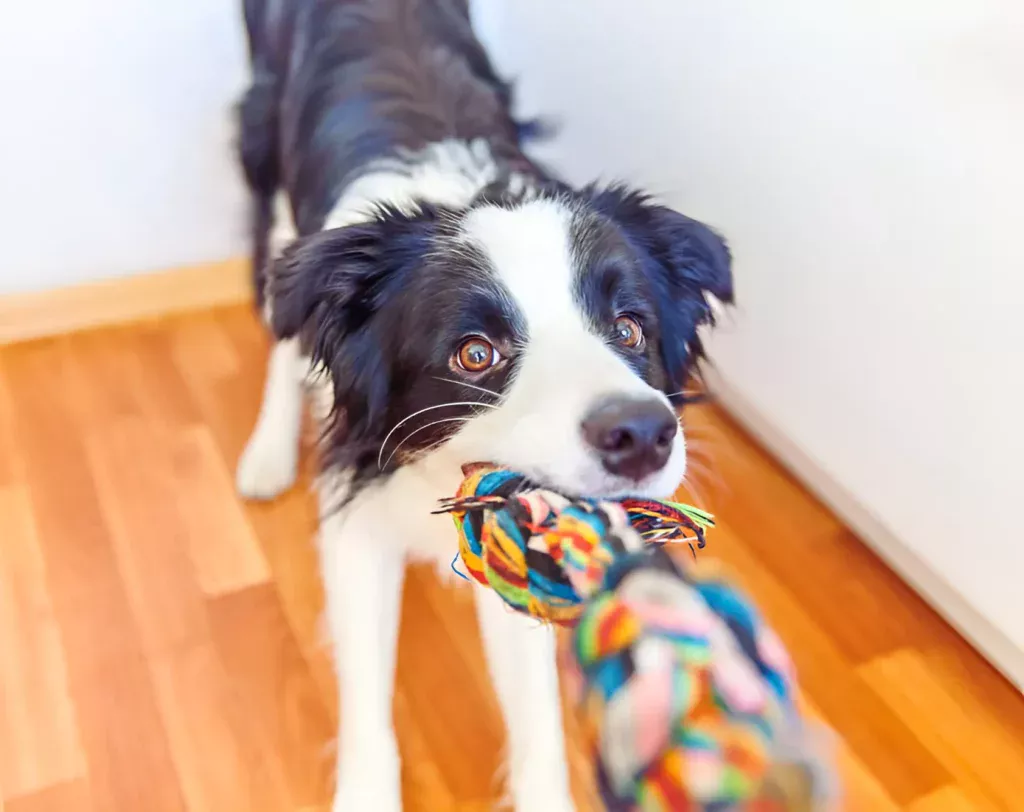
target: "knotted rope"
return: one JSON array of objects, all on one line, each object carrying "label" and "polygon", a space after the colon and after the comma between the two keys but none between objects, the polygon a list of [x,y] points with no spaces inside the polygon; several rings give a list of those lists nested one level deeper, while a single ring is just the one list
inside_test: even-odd
[{"label": "knotted rope", "polygon": [[[704,530],[714,525],[711,515],[678,503],[644,500],[605,501],[573,498],[530,486],[521,474],[479,465],[469,471],[456,497],[443,503],[440,511],[453,514],[459,537],[459,557],[472,580],[493,589],[514,609],[545,621],[572,626],[570,678],[589,729],[600,789],[608,810],[814,810],[824,799],[826,773],[806,739],[806,730],[793,705],[794,677],[785,648],[744,596],[731,585],[715,562],[696,560],[695,550],[704,547]],[[666,543],[689,543],[694,560],[683,562],[669,554]]]}]

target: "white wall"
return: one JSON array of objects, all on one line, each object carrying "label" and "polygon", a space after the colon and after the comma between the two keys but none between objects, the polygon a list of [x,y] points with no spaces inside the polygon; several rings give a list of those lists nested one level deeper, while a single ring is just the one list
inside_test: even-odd
[{"label": "white wall", "polygon": [[136,0],[53,0],[10,4],[0,24],[0,226],[4,254],[0,260],[0,293],[60,286],[93,279],[228,258],[245,250],[243,190],[232,163],[230,109],[247,76],[239,0],[174,0],[165,3]]},{"label": "white wall", "polygon": [[547,155],[576,182],[598,175],[630,178],[663,193],[683,210],[720,226],[733,240],[740,305],[733,323],[713,341],[713,355],[728,386],[865,508],[880,524],[1019,648],[1024,651],[1024,326],[1024,7],[1016,0],[715,0],[478,0],[478,22],[503,68],[520,76],[525,110],[556,112],[566,127]]}]

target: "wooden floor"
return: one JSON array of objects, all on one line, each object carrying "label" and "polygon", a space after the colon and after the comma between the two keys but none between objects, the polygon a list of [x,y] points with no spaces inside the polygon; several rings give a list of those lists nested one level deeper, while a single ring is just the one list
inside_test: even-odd
[{"label": "wooden floor", "polygon": [[[234,309],[0,349],[0,806],[8,812],[246,812],[326,809],[329,798],[336,708],[329,662],[321,642],[321,601],[310,540],[314,529],[313,504],[303,488],[270,505],[243,505],[233,495],[232,470],[257,412],[267,342],[246,309]],[[696,491],[721,520],[707,551],[732,564],[793,651],[811,711],[824,717],[836,732],[849,810],[1024,810],[1024,700],[829,514],[715,410],[702,406],[685,415],[693,439]],[[408,810],[482,812],[496,808],[501,732],[497,707],[486,678],[467,592],[441,587],[429,571],[414,570],[408,580],[395,703]],[[582,809],[594,809],[584,759],[572,757]]]}]

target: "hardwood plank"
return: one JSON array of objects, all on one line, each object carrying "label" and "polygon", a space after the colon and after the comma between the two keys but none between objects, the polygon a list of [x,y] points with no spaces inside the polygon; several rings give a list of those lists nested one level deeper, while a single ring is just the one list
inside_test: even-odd
[{"label": "hardwood plank", "polygon": [[270,578],[269,567],[260,544],[235,495],[233,483],[211,436],[204,426],[181,431],[175,439],[172,450],[175,481],[174,499],[184,523],[188,549],[200,587],[208,595],[218,595],[267,582]]},{"label": "hardwood plank", "polygon": [[[239,374],[241,360],[237,356],[231,339],[212,321],[203,325],[200,331],[214,347],[206,354],[190,348],[207,343],[194,337],[197,328],[188,320],[176,320],[169,323],[173,343],[176,348],[174,355],[176,365],[214,438],[228,466],[232,471],[254,425],[260,402],[265,363],[245,367],[251,374]],[[258,364],[252,359],[247,359],[247,364]]]},{"label": "hardwood plank", "polygon": [[253,308],[228,307],[212,311],[214,319],[228,337],[234,347],[241,366],[249,370],[254,369],[253,363],[258,365],[263,363],[270,348],[271,338],[265,325],[258,319]]},{"label": "hardwood plank", "polygon": [[[502,788],[498,778],[503,766],[504,731],[499,707],[488,678],[470,593],[462,588],[441,586],[430,567],[410,566],[407,573],[399,644],[396,689],[403,697],[409,712],[408,724],[420,730],[437,752],[451,754],[435,764],[444,783],[455,797],[461,799],[495,799]],[[398,729],[400,747],[405,746],[407,726]]]},{"label": "hardwood plank", "polygon": [[[402,760],[402,789],[404,812],[431,812],[436,809],[461,809],[464,804],[451,790],[440,768],[441,760],[431,738],[431,732],[418,725],[409,699],[402,690],[396,690],[393,703],[395,729],[399,731]],[[483,802],[493,808],[493,803],[488,800]]]},{"label": "hardwood plank", "polygon": [[826,726],[821,735],[827,742],[822,746],[831,752],[839,796],[838,809],[869,812],[895,812],[903,807],[897,805],[881,782],[836,733],[828,729],[827,722],[821,712],[806,695],[798,697],[798,707],[808,718]]},{"label": "hardwood plank", "polygon": [[215,313],[192,314],[187,318],[177,319],[167,322],[170,329],[170,346],[173,359],[186,376],[194,375],[205,381],[215,381],[237,377],[241,361],[235,348],[218,321]]},{"label": "hardwood plank", "polygon": [[152,657],[210,642],[205,605],[188,552],[188,531],[177,501],[180,484],[174,473],[173,454],[178,436],[142,419],[128,418],[115,421],[85,437],[86,452],[104,518],[110,532],[119,569],[146,653]]},{"label": "hardwood plank", "polygon": [[[795,663],[801,687],[833,729],[840,730],[851,751],[881,782],[896,803],[905,804],[947,783],[951,776],[916,736],[913,730],[855,674],[855,663],[840,649],[831,633],[832,627],[826,632],[819,617],[809,611],[788,585],[776,578],[749,549],[747,537],[720,518],[711,549],[731,570],[738,583],[746,589],[784,641]],[[808,580],[816,576],[812,569],[802,576]]]},{"label": "hardwood plank", "polygon": [[303,479],[295,489],[270,503],[254,503],[245,505],[245,513],[259,540],[270,568],[283,612],[318,686],[330,719],[337,724],[337,687],[325,623],[323,596],[315,541],[317,530],[317,512],[307,479]]},{"label": "hardwood plank", "polygon": [[280,773],[253,732],[252,723],[230,684],[212,638],[206,604],[188,553],[190,507],[177,501],[183,484],[175,468],[176,454],[193,433],[189,430],[167,431],[144,420],[125,419],[87,438],[88,454],[134,615],[138,622],[170,748],[189,808],[199,810],[233,809],[276,810],[287,806]]},{"label": "hardwood plank", "polygon": [[209,642],[152,658],[150,662],[163,719],[188,808],[194,812],[225,810],[250,810],[254,812],[275,812],[292,808],[285,779],[275,754],[266,747],[245,700],[229,677],[214,644]]},{"label": "hardwood plank", "polygon": [[999,717],[982,703],[971,699],[937,663],[927,661],[915,650],[903,650],[863,665],[858,669],[861,675],[894,711],[914,726],[923,745],[939,759],[975,805],[1009,809],[1019,806],[1024,795],[1024,730],[1008,729]]},{"label": "hardwood plank", "polygon": [[87,332],[61,341],[71,363],[70,370],[78,397],[70,406],[79,422],[83,434],[114,419],[129,417],[147,417],[168,427],[197,425],[201,422],[199,410],[181,376],[172,356],[165,327],[160,323]]},{"label": "hardwood plank", "polygon": [[[434,799],[448,794],[457,801],[454,808],[492,808],[507,795],[503,780],[505,771],[504,726],[479,642],[472,587],[454,579],[440,579],[431,566],[413,565],[408,568],[400,640],[395,712],[402,753],[417,753],[427,741],[434,758],[423,764],[418,758],[407,763],[404,784],[406,799]],[[581,812],[599,809],[591,767],[579,744],[578,729],[569,723],[568,757],[573,791]],[[441,808],[424,804],[423,810]],[[460,687],[454,693],[449,686],[456,684]],[[438,760],[440,753],[451,754]]]},{"label": "hardwood plank", "polygon": [[[244,505],[245,514],[256,533],[270,568],[283,610],[318,685],[332,719],[337,719],[337,687],[323,620],[323,600],[315,541],[318,528],[318,514],[315,497],[312,493],[312,439],[307,439],[299,479],[294,488],[271,502],[253,502]],[[205,392],[204,409],[227,470],[232,472],[255,419],[265,368],[268,343],[265,331],[250,311],[236,308],[216,312],[216,322],[233,348],[239,363],[238,378],[217,379],[209,370],[191,369],[191,384]],[[222,390],[230,392],[226,397],[217,393]]]},{"label": "hardwood plank", "polygon": [[76,400],[68,406],[79,422],[83,436],[115,419],[144,416],[147,412],[144,394],[139,385],[140,364],[136,352],[134,334],[116,330],[103,330],[84,333],[73,340],[58,339],[69,360],[68,374],[73,382]]},{"label": "hardwood plank", "polygon": [[929,669],[940,675],[943,686],[962,707],[982,709],[983,718],[997,720],[1002,729],[1024,747],[1024,696],[1021,691],[993,666],[980,658],[977,652],[962,638],[957,637],[949,642],[943,640],[918,650],[920,656]]},{"label": "hardwood plank", "polygon": [[[215,592],[239,588],[268,579],[267,565],[234,496],[234,487],[204,428],[198,424],[200,412],[176,365],[168,342],[160,340],[152,325],[129,330],[111,329],[80,335],[70,353],[79,370],[88,365],[89,373],[78,385],[83,395],[75,406],[87,434],[101,424],[129,417],[144,417],[165,428],[183,428],[176,436],[174,453],[176,492],[182,518],[198,517],[205,524],[186,533],[203,588]],[[214,353],[211,345],[204,358]],[[225,352],[232,352],[225,341]]]},{"label": "hardwood plank", "polygon": [[29,488],[54,611],[60,626],[67,661],[70,684],[95,807],[104,812],[179,812],[184,808],[142,652],[141,641],[128,604],[104,519],[99,509],[91,471],[87,467],[79,428],[71,407],[80,395],[64,341],[46,341],[5,350],[0,360],[10,384],[17,436],[23,454],[26,484]]},{"label": "hardwood plank", "polygon": [[[758,568],[768,571],[794,591],[802,606],[828,628],[835,644],[851,662],[860,662],[919,641],[930,639],[949,628],[855,536],[769,457],[715,409],[702,406],[686,409],[683,421],[695,432],[708,432],[714,444],[713,457],[717,477],[729,485],[707,488],[714,503],[714,512],[726,518],[742,537],[744,547],[756,557]],[[705,554],[715,556],[719,553],[713,541]]]},{"label": "hardwood plank", "polygon": [[53,785],[34,793],[13,798],[7,803],[6,807],[0,806],[0,810],[6,809],[6,812],[95,812],[102,812],[93,806],[89,785],[86,779],[80,778]]},{"label": "hardwood plank", "polygon": [[968,799],[962,790],[954,785],[948,785],[910,804],[906,808],[907,812],[986,812],[997,808],[984,805],[980,806],[973,801]]},{"label": "hardwood plank", "polygon": [[268,742],[286,780],[291,804],[295,806],[329,804],[334,772],[330,754],[337,731],[327,712],[306,660],[295,639],[272,585],[261,585],[212,599],[209,604],[214,637],[229,679],[235,685],[250,722]]},{"label": "hardwood plank", "polygon": [[45,569],[35,530],[28,493],[24,488],[0,488],[0,539],[4,539],[0,563],[0,661],[5,664],[0,674],[0,786],[7,797],[33,793],[53,784],[84,775],[85,767],[69,692],[65,659],[59,630],[48,592]]},{"label": "hardwood plank", "polygon": [[21,477],[20,451],[15,440],[13,409],[5,376],[0,367],[0,487],[17,484]]}]

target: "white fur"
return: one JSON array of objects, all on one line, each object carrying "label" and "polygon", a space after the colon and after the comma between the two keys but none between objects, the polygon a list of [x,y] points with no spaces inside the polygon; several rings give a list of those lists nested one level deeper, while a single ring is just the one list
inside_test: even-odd
[{"label": "white fur", "polygon": [[[298,340],[294,338],[276,343],[271,349],[261,406],[256,425],[238,463],[236,471],[236,488],[241,495],[250,499],[272,499],[291,487],[297,475],[303,401],[302,383],[309,365],[301,356]],[[287,200],[283,192],[275,196],[275,221],[269,237],[270,257],[277,257],[297,235]],[[266,320],[268,324],[272,301],[266,303]]]},{"label": "white fur", "polygon": [[378,514],[364,509],[340,513],[333,510],[337,488],[329,477],[322,482],[320,557],[326,598],[328,621],[334,647],[340,694],[339,702],[341,725],[339,734],[334,809],[340,812],[374,811],[398,812],[402,809],[399,755],[392,726],[392,697],[405,556],[396,536],[385,532]]},{"label": "white fur", "polygon": [[570,251],[570,210],[564,202],[540,199],[509,209],[493,206],[472,211],[467,218],[464,237],[487,256],[526,319],[529,340],[518,363],[516,376],[499,410],[490,411],[466,425],[450,445],[469,459],[491,460],[531,475],[564,490],[589,494],[667,496],[675,490],[685,473],[686,457],[682,432],[678,429],[668,465],[640,484],[608,474],[583,440],[579,424],[603,395],[620,394],[659,399],[671,408],[665,395],[646,384],[588,325],[573,298],[575,272]]},{"label": "white fur", "polygon": [[494,593],[482,591],[477,595],[476,606],[488,667],[502,710],[508,732],[509,776],[513,800],[517,810],[543,810],[547,812],[570,812],[575,808],[571,798],[565,761],[565,744],[556,667],[556,643],[553,630],[514,613]]},{"label": "white fur", "polygon": [[271,350],[261,407],[255,428],[238,464],[235,483],[240,494],[251,499],[271,499],[288,489],[294,482],[297,474],[303,401],[301,384],[303,368],[297,339],[293,338],[275,343]]},{"label": "white fur", "polygon": [[[433,515],[438,499],[452,494],[462,478],[461,464],[481,460],[502,463],[566,489],[615,495],[629,491],[658,496],[670,494],[683,476],[686,457],[681,432],[665,469],[642,483],[629,483],[607,474],[580,437],[579,422],[601,396],[618,393],[666,399],[642,381],[585,322],[571,296],[573,272],[567,204],[536,200],[508,209],[486,207],[469,215],[462,238],[486,255],[527,321],[529,340],[501,406],[469,421],[448,444],[401,468],[383,483],[370,486],[338,511],[346,487],[344,474],[325,473],[318,483],[321,512],[321,563],[341,694],[341,727],[336,812],[401,812],[399,761],[390,715],[403,561],[406,556],[430,560],[446,573],[456,549],[450,517]],[[494,595],[481,592],[477,601],[485,652],[508,729],[511,793],[518,812],[567,812],[574,807],[569,791],[552,631],[507,610]],[[413,166],[382,164],[352,183],[324,226],[339,227],[367,219],[379,203],[411,208],[417,199],[455,206],[464,205],[496,177],[496,167],[484,144],[447,142],[430,147]],[[246,495],[270,497],[294,479],[295,455],[284,446],[297,446],[297,403],[301,398],[298,350],[293,343],[280,342],[272,352],[261,416],[238,469],[239,490]],[[315,414],[323,419],[331,405],[330,381],[322,374],[311,387]]]},{"label": "white fur", "polygon": [[326,220],[325,229],[340,227],[367,220],[378,206],[385,203],[403,209],[415,208],[416,202],[420,200],[436,204],[456,207],[465,205],[481,190],[498,178],[498,168],[485,141],[479,140],[468,143],[450,140],[429,146],[419,154],[407,156],[407,161],[381,161],[347,187],[340,200]]}]

